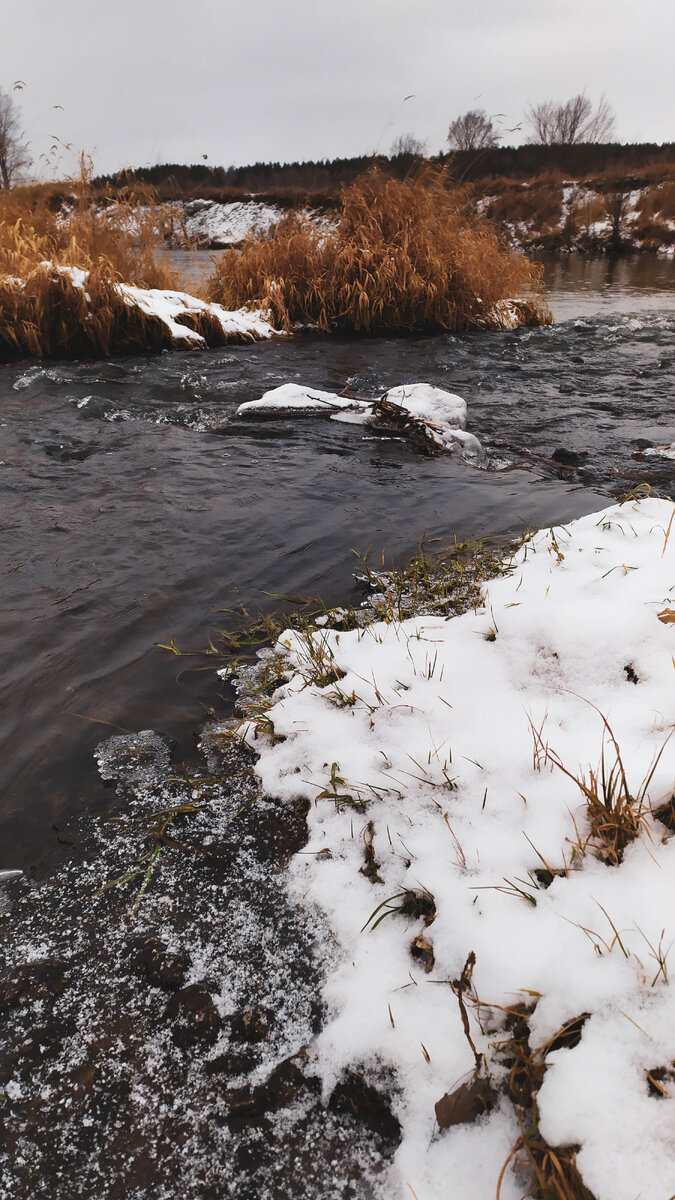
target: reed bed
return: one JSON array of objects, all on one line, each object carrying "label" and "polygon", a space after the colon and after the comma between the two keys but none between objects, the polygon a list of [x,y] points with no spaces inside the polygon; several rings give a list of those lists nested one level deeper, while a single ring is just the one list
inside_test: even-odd
[{"label": "reed bed", "polygon": [[265,237],[249,236],[240,249],[225,253],[208,284],[208,297],[230,308],[252,305],[266,307],[276,328],[289,331],[300,322],[322,329],[365,333],[458,330],[502,327],[499,306],[508,300],[519,298],[517,321],[522,324],[550,323],[551,317],[540,297],[541,269],[505,247],[488,221],[470,210],[470,188],[452,186],[446,171],[428,166],[414,178],[399,181],[373,169],[343,190],[335,229],[319,230],[301,216],[288,216]]},{"label": "reed bed", "polygon": [[[134,349],[159,349],[172,343],[165,325],[127,304],[115,286],[122,282],[145,288],[179,288],[179,280],[164,263],[156,261],[154,249],[161,234],[162,213],[148,191],[94,195],[85,170],[79,179],[65,189],[36,185],[0,192],[0,360],[23,356],[82,356]],[[77,286],[70,274],[58,268],[77,268],[87,273],[86,286]]]}]

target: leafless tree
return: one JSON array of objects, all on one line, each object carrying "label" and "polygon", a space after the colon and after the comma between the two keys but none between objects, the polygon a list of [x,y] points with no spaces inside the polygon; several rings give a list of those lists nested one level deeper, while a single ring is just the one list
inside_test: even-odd
[{"label": "leafless tree", "polygon": [[9,189],[16,182],[24,168],[30,164],[29,150],[28,145],[21,130],[18,107],[12,96],[0,89],[0,189]]},{"label": "leafless tree", "polygon": [[391,156],[407,155],[417,157],[421,157],[425,156],[428,148],[428,144],[426,140],[418,138],[414,134],[409,132],[398,136],[392,143],[390,151]]},{"label": "leafless tree", "polygon": [[564,102],[545,101],[527,107],[526,118],[531,130],[528,140],[531,144],[570,144],[606,142],[613,136],[615,124],[614,110],[603,94],[595,108],[587,94],[583,92]]},{"label": "leafless tree", "polygon": [[475,150],[492,148],[498,145],[499,137],[491,119],[484,110],[469,110],[450,124],[447,141],[452,149],[461,150]]}]

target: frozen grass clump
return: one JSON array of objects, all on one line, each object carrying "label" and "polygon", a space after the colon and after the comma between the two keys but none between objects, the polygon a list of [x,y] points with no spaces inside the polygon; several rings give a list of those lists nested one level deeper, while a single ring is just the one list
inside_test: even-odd
[{"label": "frozen grass clump", "polygon": [[538,294],[541,284],[541,269],[505,247],[489,222],[469,209],[469,189],[451,185],[445,171],[427,166],[417,177],[399,181],[373,169],[343,190],[337,226],[332,230],[318,229],[302,216],[291,215],[264,237],[250,236],[239,249],[224,254],[209,283],[209,296],[229,308],[252,304],[268,306],[276,328],[289,330],[298,323],[308,323],[324,331],[337,330],[367,334],[387,332],[456,330],[504,327],[499,304],[517,299],[519,324],[550,324],[551,316]]}]

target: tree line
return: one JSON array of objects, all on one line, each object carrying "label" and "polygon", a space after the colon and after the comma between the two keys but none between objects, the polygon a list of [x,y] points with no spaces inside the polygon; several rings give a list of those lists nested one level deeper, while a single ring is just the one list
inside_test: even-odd
[{"label": "tree line", "polygon": [[[604,95],[595,106],[584,91],[566,101],[543,101],[527,106],[521,124],[502,130],[484,109],[473,109],[459,115],[449,125],[446,150],[432,157],[437,162],[451,161],[458,176],[470,180],[500,176],[524,179],[546,171],[562,171],[576,177],[591,172],[636,169],[675,157],[672,146],[623,146],[611,141],[615,127],[615,113]],[[162,164],[99,177],[94,183],[102,186],[140,182],[156,187],[163,198],[202,194],[231,198],[243,192],[280,193],[280,203],[292,192],[317,195],[323,192],[327,200],[375,163],[402,179],[420,159],[427,157],[427,144],[410,132],[395,138],[388,155],[360,155],[355,157],[291,162],[259,162],[245,166],[211,166],[207,164]],[[13,95],[0,89],[0,190],[8,189],[24,177],[31,164],[28,142],[21,128],[20,109]],[[525,144],[516,147],[499,145],[506,134],[523,131],[527,133]]]}]

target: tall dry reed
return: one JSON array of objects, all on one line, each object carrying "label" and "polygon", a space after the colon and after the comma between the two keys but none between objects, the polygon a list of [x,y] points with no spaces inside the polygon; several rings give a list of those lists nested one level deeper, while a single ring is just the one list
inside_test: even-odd
[{"label": "tall dry reed", "polygon": [[[162,212],[149,191],[94,193],[85,168],[78,179],[58,188],[52,185],[33,185],[0,192],[0,360],[21,355],[38,356],[104,354],[123,349],[157,349],[172,342],[165,327],[126,304],[114,285],[122,281],[142,287],[178,288],[178,278],[161,260],[156,262],[155,249],[161,235]],[[59,271],[58,267],[79,268],[87,272],[86,290],[75,285],[69,275]]]},{"label": "tall dry reed", "polygon": [[500,325],[497,306],[504,300],[521,297],[520,321],[535,324],[550,321],[550,315],[537,296],[541,285],[541,269],[504,246],[492,226],[469,208],[469,188],[452,186],[445,171],[429,166],[414,178],[399,181],[373,169],[343,190],[336,228],[323,231],[298,214],[287,218],[264,237],[252,236],[222,257],[208,285],[208,297],[234,309],[246,304],[266,305],[277,328],[288,330],[297,323],[308,322],[322,330],[340,330],[370,333],[391,331],[454,330]]}]

